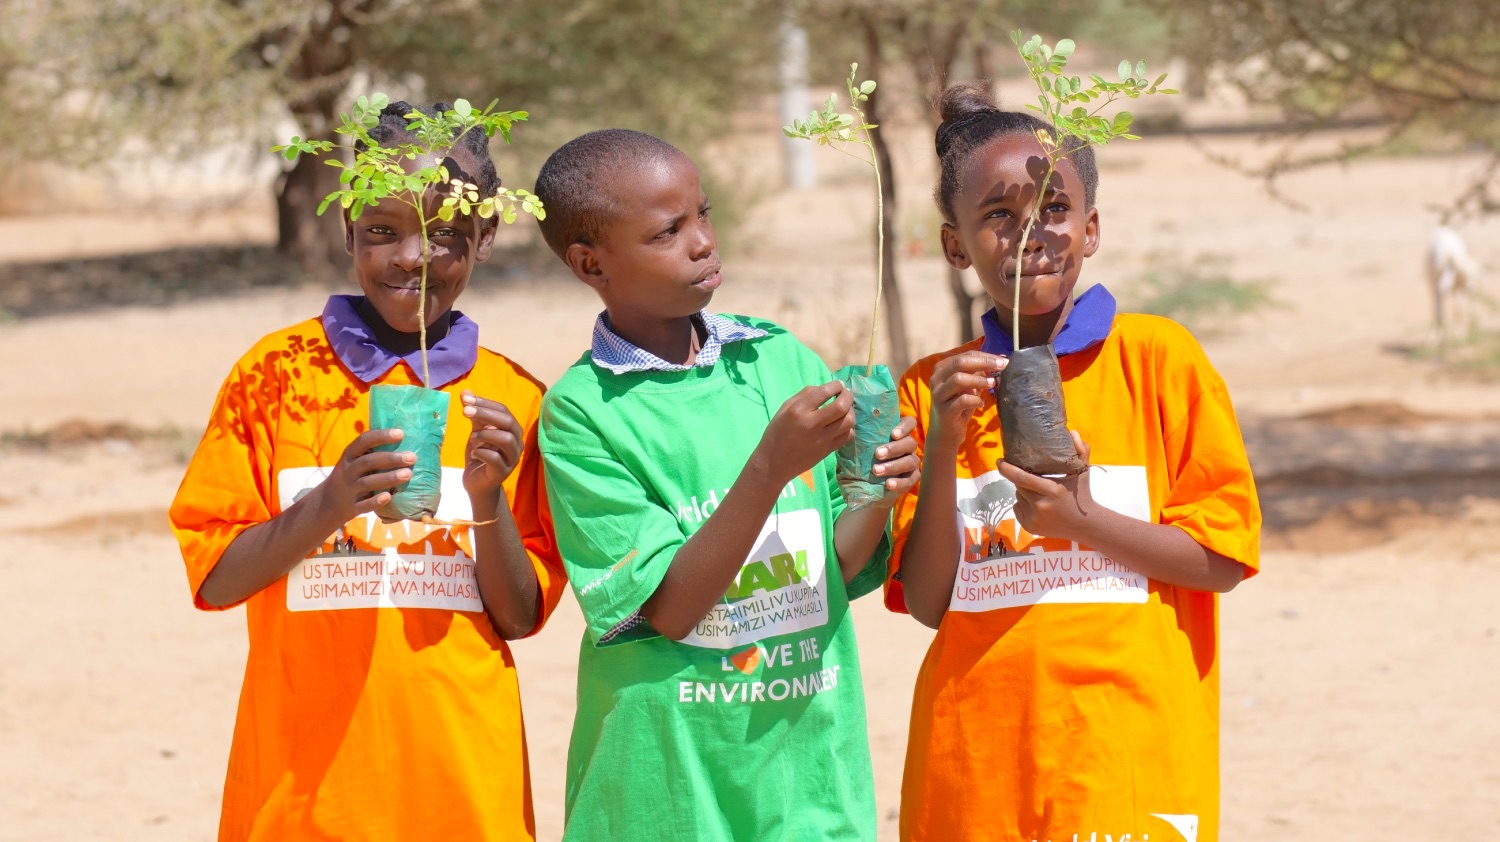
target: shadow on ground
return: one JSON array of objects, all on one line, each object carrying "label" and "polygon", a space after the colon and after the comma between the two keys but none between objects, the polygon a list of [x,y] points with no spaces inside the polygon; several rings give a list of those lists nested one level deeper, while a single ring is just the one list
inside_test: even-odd
[{"label": "shadow on ground", "polygon": [[1246,419],[1242,425],[1265,517],[1264,542],[1268,548],[1321,552],[1353,550],[1389,541],[1418,523],[1461,518],[1476,500],[1500,498],[1500,418],[1445,416],[1418,413],[1396,404],[1354,404],[1294,418]]},{"label": "shadow on ground", "polygon": [[[173,249],[103,257],[31,263],[0,264],[0,317],[22,319],[131,306],[169,306],[187,301],[227,297],[263,289],[307,285],[334,290],[355,291],[347,264],[313,272],[269,246],[217,246]],[[476,269],[473,280],[492,285],[528,271],[542,260],[535,249],[516,248],[500,253]]]}]

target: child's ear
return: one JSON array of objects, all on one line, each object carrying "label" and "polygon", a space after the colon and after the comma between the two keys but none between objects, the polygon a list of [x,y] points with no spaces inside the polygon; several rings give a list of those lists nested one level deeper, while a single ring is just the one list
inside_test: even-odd
[{"label": "child's ear", "polygon": [[349,211],[346,209],[341,213],[345,236],[345,245],[346,251],[350,256],[354,256],[354,236],[353,225],[349,215]]},{"label": "child's ear", "polygon": [[489,219],[478,218],[479,225],[477,246],[475,256],[476,262],[482,262],[488,259],[492,252],[494,243],[498,228],[498,219],[493,216]]},{"label": "child's ear", "polygon": [[973,264],[964,252],[956,227],[950,223],[945,222],[940,229],[940,239],[944,255],[948,263],[955,269],[963,270],[968,268]]},{"label": "child's ear", "polygon": [[1091,207],[1087,212],[1083,253],[1084,258],[1093,256],[1098,250],[1100,243],[1100,220],[1097,208]]},{"label": "child's ear", "polygon": [[596,290],[602,290],[606,283],[606,280],[594,247],[576,242],[567,247],[563,259],[578,279]]}]

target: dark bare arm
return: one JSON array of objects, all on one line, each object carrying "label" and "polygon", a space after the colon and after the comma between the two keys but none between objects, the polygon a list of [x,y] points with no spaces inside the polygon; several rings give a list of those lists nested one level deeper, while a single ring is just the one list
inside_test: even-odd
[{"label": "dark bare arm", "polygon": [[309,493],[270,520],[246,529],[228,545],[202,584],[199,595],[208,604],[217,607],[231,605],[248,598],[284,576],[348,521],[383,506],[391,499],[388,490],[408,480],[416,457],[412,452],[396,451],[370,452],[375,446],[400,441],[403,435],[399,430],[370,430],[358,436],[347,447],[327,478]]},{"label": "dark bare arm", "polygon": [[[1096,503],[1091,496],[1088,472],[1059,480],[1036,476],[1003,462],[998,470],[1017,487],[1016,519],[1029,532],[1077,541],[1154,580],[1177,586],[1205,591],[1230,592],[1244,577],[1245,567],[1237,561],[1205,548],[1182,530],[1171,525],[1146,522],[1125,516]],[[1074,444],[1086,465],[1089,459],[1089,448],[1074,431]]]},{"label": "dark bare arm", "polygon": [[471,527],[476,556],[476,574],[482,602],[496,632],[506,639],[521,639],[535,628],[541,596],[537,576],[516,524],[502,484],[519,464],[524,446],[524,429],[503,404],[463,392],[464,413],[472,425],[463,480],[477,524]]},{"label": "dark bare arm", "polygon": [[835,548],[846,585],[862,570],[879,545],[888,524],[890,511],[897,501],[916,484],[920,462],[916,454],[916,441],[911,435],[916,420],[905,416],[891,432],[891,442],[877,449],[873,473],[886,477],[882,499],[860,510],[845,510],[835,523]]},{"label": "dark bare arm", "polygon": [[677,551],[660,585],[641,607],[641,614],[660,634],[678,641],[687,635],[725,593],[743,565],[786,484],[833,452],[853,435],[852,397],[837,380],[826,384],[804,388],[784,403],[771,420],[760,442],[719,506],[701,527]]},{"label": "dark bare arm", "polygon": [[993,373],[1005,367],[1005,358],[974,350],[939,361],[931,380],[931,411],[923,455],[920,494],[903,555],[901,569],[906,605],[911,615],[926,626],[936,629],[947,611],[960,556],[959,538],[955,523],[957,509],[956,462],[969,418],[985,404],[984,392],[994,387]]}]

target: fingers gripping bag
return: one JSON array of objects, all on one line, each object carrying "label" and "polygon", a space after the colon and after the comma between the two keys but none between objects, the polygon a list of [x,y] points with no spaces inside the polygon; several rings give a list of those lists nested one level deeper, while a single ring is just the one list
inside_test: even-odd
[{"label": "fingers gripping bag", "polygon": [[411,479],[395,489],[391,500],[375,512],[383,521],[414,520],[435,516],[440,498],[441,470],[441,450],[447,423],[449,397],[447,393],[416,386],[375,385],[370,389],[370,429],[401,429],[405,434],[401,441],[376,447],[376,451],[410,451],[416,454]]},{"label": "fingers gripping bag", "polygon": [[850,510],[862,509],[878,501],[884,494],[885,477],[876,477],[872,472],[877,448],[890,442],[891,434],[899,420],[899,404],[895,384],[889,369],[883,364],[867,368],[857,365],[841,367],[834,375],[853,394],[855,418],[854,437],[837,452],[837,476],[844,499]]}]

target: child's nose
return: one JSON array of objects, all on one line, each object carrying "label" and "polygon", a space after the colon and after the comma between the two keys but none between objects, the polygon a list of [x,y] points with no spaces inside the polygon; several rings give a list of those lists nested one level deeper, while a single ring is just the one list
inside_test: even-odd
[{"label": "child's nose", "polygon": [[711,223],[705,222],[695,229],[695,234],[693,257],[698,258],[707,257],[716,250],[716,238]]},{"label": "child's nose", "polygon": [[391,261],[393,266],[405,271],[414,271],[420,268],[422,261],[422,242],[420,236],[412,236],[401,239],[393,252]]}]

